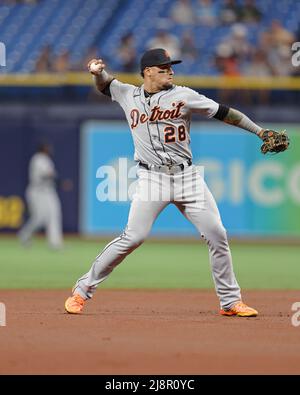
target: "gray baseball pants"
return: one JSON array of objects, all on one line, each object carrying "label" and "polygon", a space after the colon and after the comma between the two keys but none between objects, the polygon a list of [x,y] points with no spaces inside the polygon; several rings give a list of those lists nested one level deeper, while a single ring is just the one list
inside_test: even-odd
[{"label": "gray baseball pants", "polygon": [[26,198],[30,215],[30,217],[26,223],[20,231],[18,235],[21,241],[25,244],[30,241],[34,233],[43,228],[45,228],[47,239],[50,247],[55,248],[61,248],[63,244],[62,223],[61,204],[57,192],[51,188],[28,187],[26,193]]},{"label": "gray baseball pants", "polygon": [[233,271],[232,260],[227,238],[226,231],[223,226],[216,203],[203,178],[198,168],[192,165],[179,172],[168,174],[156,171],[150,171],[142,168],[138,169],[138,181],[136,191],[131,204],[127,226],[122,234],[109,243],[96,258],[89,271],[78,280],[73,289],[73,293],[77,293],[86,298],[91,298],[98,285],[105,280],[117,265],[128,255],[144,242],[150,231],[155,220],[163,209],[170,203],[175,204],[182,213],[196,228],[208,245],[212,274],[217,295],[220,301],[221,308],[228,308],[241,298],[240,289]]}]

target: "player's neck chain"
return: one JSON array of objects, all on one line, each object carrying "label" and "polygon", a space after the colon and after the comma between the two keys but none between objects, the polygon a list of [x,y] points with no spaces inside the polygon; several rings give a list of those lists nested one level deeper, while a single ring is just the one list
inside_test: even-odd
[{"label": "player's neck chain", "polygon": [[157,93],[159,92],[155,92],[151,93],[145,90],[144,89],[144,94],[146,98],[150,97],[156,93]]},{"label": "player's neck chain", "polygon": [[152,96],[157,92],[153,93],[150,93],[145,90],[144,89],[144,94],[146,101],[147,105],[150,105],[151,100]]}]

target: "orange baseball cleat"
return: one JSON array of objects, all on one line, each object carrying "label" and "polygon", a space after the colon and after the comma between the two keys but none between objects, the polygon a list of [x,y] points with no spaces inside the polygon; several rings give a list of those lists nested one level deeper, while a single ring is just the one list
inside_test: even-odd
[{"label": "orange baseball cleat", "polygon": [[241,301],[240,301],[236,303],[230,308],[228,309],[221,309],[220,312],[221,315],[229,316],[233,316],[248,317],[254,317],[258,315],[258,312],[254,309],[248,306],[244,303]]},{"label": "orange baseball cleat", "polygon": [[65,303],[65,309],[68,313],[73,314],[78,314],[82,312],[84,306],[85,300],[83,297],[78,294],[74,294],[74,295],[68,298]]}]

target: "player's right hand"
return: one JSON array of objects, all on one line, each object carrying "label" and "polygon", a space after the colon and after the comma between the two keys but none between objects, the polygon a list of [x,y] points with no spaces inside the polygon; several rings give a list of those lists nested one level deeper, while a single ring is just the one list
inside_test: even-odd
[{"label": "player's right hand", "polygon": [[88,62],[87,67],[90,73],[94,75],[100,75],[100,74],[106,66],[102,60],[103,59],[93,59]]}]

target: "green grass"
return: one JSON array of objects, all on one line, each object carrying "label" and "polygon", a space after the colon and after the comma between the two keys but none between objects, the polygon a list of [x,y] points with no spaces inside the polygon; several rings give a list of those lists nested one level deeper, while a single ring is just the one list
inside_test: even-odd
[{"label": "green grass", "polygon": [[[102,249],[106,243],[102,241],[90,241],[70,238],[65,240],[65,248],[61,251],[50,251],[44,239],[35,239],[31,248],[22,248],[14,238],[1,237],[0,242],[0,288],[71,288],[76,280],[88,271],[94,258]],[[209,288],[213,287],[209,263],[207,246],[203,243],[185,243],[181,241],[174,243],[162,242],[158,243],[149,240],[131,254],[110,276],[102,285],[105,288]],[[300,246],[240,244],[232,243],[231,247],[235,272],[241,287],[251,289],[299,289],[300,267],[299,263]]]}]

